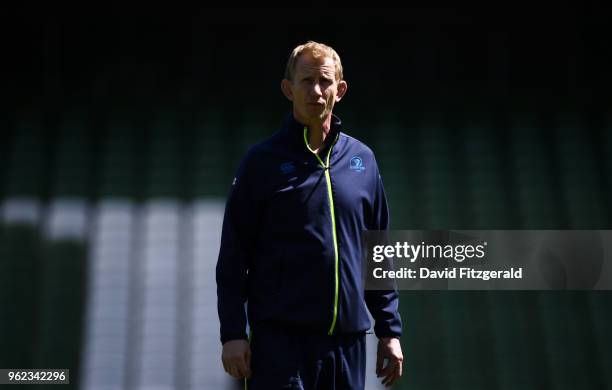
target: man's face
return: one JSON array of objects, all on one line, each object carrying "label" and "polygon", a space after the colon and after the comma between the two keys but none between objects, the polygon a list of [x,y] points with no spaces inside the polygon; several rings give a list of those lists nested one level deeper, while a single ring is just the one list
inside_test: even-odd
[{"label": "man's face", "polygon": [[309,124],[317,122],[323,122],[331,113],[335,103],[341,99],[346,91],[346,82],[337,80],[334,59],[327,57],[314,58],[310,53],[303,53],[297,60],[292,80],[283,80],[282,88],[287,98],[293,102],[293,109],[294,117],[303,124]]}]

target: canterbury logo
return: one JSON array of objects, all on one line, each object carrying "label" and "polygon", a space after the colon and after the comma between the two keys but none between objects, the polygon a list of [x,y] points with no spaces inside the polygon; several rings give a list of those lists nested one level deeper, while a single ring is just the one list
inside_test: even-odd
[{"label": "canterbury logo", "polygon": [[280,165],[280,169],[283,174],[288,174],[293,172],[297,169],[296,168],[293,162],[285,162]]}]

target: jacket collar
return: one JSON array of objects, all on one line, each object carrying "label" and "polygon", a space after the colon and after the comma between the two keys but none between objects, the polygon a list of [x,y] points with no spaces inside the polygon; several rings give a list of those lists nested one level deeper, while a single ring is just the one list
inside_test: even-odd
[{"label": "jacket collar", "polygon": [[[307,150],[306,146],[304,143],[304,129],[305,125],[302,124],[295,119],[292,113],[289,113],[285,121],[284,128],[290,138],[300,144],[304,150]],[[342,129],[342,124],[341,119],[332,113],[331,124],[330,132],[329,133],[325,140],[325,144],[324,149],[327,149],[334,141]]]}]

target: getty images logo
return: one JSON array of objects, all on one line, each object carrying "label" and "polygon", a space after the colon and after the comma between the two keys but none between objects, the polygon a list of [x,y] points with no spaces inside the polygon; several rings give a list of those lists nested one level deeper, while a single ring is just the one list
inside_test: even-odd
[{"label": "getty images logo", "polygon": [[362,158],[359,156],[353,156],[350,160],[349,168],[354,171],[360,172],[365,170],[365,167]]}]

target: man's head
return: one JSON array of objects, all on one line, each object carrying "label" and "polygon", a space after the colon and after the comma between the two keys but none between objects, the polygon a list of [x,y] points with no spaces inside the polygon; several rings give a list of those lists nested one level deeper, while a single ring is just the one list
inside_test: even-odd
[{"label": "man's head", "polygon": [[343,72],[340,58],[334,49],[326,45],[310,41],[305,44],[297,46],[290,55],[285,72],[285,77],[281,83],[281,88],[286,97],[293,102],[293,112],[295,119],[306,125],[313,124],[317,122],[322,123],[328,119],[336,102],[340,101],[347,89],[347,84],[343,79]]}]

